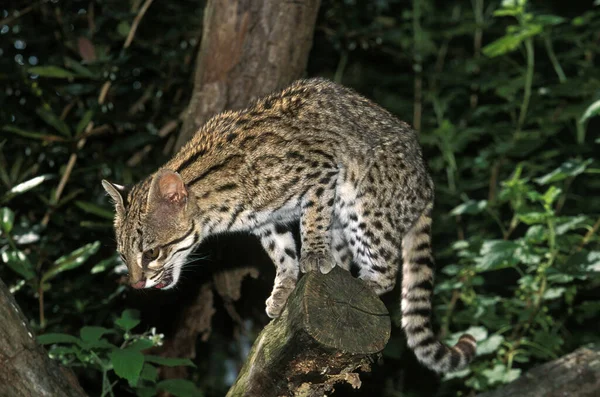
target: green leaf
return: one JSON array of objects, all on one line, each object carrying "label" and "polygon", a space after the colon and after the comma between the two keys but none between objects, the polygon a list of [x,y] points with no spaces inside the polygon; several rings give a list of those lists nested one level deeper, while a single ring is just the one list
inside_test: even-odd
[{"label": "green leaf", "polygon": [[103,260],[97,263],[90,271],[91,274],[95,274],[100,273],[105,271],[110,267],[114,267],[114,266],[117,261],[116,255],[111,257]]},{"label": "green leaf", "polygon": [[600,115],[600,99],[594,102],[590,105],[588,107],[583,114],[580,119],[579,122],[583,124],[584,123],[589,119],[595,116]]},{"label": "green leaf", "polygon": [[178,358],[171,358],[152,355],[147,355],[146,358],[147,362],[149,362],[163,366],[173,367],[176,366],[188,366],[195,367],[195,365],[192,361],[188,359]]},{"label": "green leaf", "polygon": [[539,178],[535,179],[535,182],[541,185],[543,185],[565,179],[568,177],[573,177],[578,175],[584,172],[588,165],[592,163],[593,159],[590,158],[584,161],[576,159],[569,160],[565,162],[557,168],[549,173]]},{"label": "green leaf", "polygon": [[54,113],[51,109],[44,107],[38,107],[36,110],[36,114],[42,118],[45,122],[54,128],[63,135],[67,137],[71,137],[71,132],[69,126]]},{"label": "green leaf", "polygon": [[501,335],[493,335],[488,338],[482,341],[477,343],[477,355],[479,356],[489,354],[496,352],[504,340],[504,337]]},{"label": "green leaf", "polygon": [[116,349],[109,353],[109,357],[112,363],[114,372],[120,377],[126,379],[133,388],[136,385],[141,373],[144,363],[144,356],[140,351],[132,349],[126,348],[124,349]]},{"label": "green leaf", "polygon": [[13,196],[21,194],[26,192],[36,187],[45,181],[53,178],[52,175],[47,174],[38,176],[26,181],[19,184],[10,189],[7,195]]},{"label": "green leaf", "polygon": [[535,22],[544,25],[552,26],[560,24],[565,22],[566,20],[565,18],[555,15],[551,15],[548,14],[544,15],[536,15],[534,19]]},{"label": "green leaf", "polygon": [[117,31],[122,37],[126,37],[129,33],[130,29],[130,25],[129,22],[123,20],[118,24],[117,29]]},{"label": "green leaf", "polygon": [[518,259],[515,256],[515,252],[519,246],[514,242],[501,240],[489,240],[484,242],[480,251],[480,256],[476,261],[476,270],[481,272],[485,271],[496,270],[502,268],[513,266],[518,263]]},{"label": "green leaf", "polygon": [[596,272],[600,272],[600,251],[591,251],[587,253],[586,260],[586,269],[587,271]]},{"label": "green leaf", "polygon": [[75,131],[76,136],[77,136],[83,132],[92,119],[94,115],[94,111],[93,110],[89,110],[84,113],[84,114],[82,118],[77,125]]},{"label": "green leaf", "polygon": [[519,369],[512,369],[508,370],[504,364],[496,364],[493,369],[486,369],[482,371],[482,375],[484,375],[487,379],[488,383],[492,385],[498,383],[508,383],[516,379],[520,376],[521,370]]},{"label": "green leaf", "polygon": [[151,382],[156,382],[158,379],[158,372],[157,368],[147,362],[147,355],[146,357],[146,361],[143,367],[142,371],[140,375],[140,379],[145,380],[147,380]]},{"label": "green leaf", "polygon": [[525,235],[525,239],[530,243],[541,243],[547,239],[547,236],[546,229],[543,225],[536,225],[530,226]]},{"label": "green leaf", "polygon": [[79,201],[75,201],[75,205],[84,211],[104,218],[110,220],[114,219],[114,214],[112,210],[107,210],[107,209],[97,205],[89,202]]},{"label": "green leaf", "polygon": [[65,57],[65,66],[73,70],[79,76],[92,79],[98,79],[99,75],[91,71],[91,70],[84,66],[79,62],[69,57]]},{"label": "green leaf", "polygon": [[202,397],[203,393],[196,387],[194,383],[188,380],[182,379],[170,379],[161,381],[157,384],[157,388],[168,392],[173,395],[177,397]]},{"label": "green leaf", "polygon": [[29,73],[38,75],[42,77],[59,78],[73,79],[76,76],[74,74],[60,67],[51,65],[49,66],[37,66],[28,68]]},{"label": "green leaf", "polygon": [[7,125],[2,128],[2,130],[27,138],[37,139],[47,141],[58,141],[60,142],[65,141],[65,138],[55,135],[24,130],[11,125]]},{"label": "green leaf", "polygon": [[584,215],[579,215],[581,216],[571,217],[566,221],[556,226],[556,235],[562,235],[569,231],[580,227],[584,227],[588,217]]},{"label": "green leaf", "polygon": [[87,342],[94,342],[99,340],[103,335],[112,331],[108,329],[103,327],[93,326],[85,326],[80,329],[80,336],[82,341]]},{"label": "green leaf", "polygon": [[128,346],[128,348],[140,351],[148,349],[154,346],[153,342],[151,340],[147,339],[138,339]]},{"label": "green leaf", "polygon": [[485,210],[487,206],[487,200],[482,200],[478,201],[470,200],[454,208],[450,213],[450,214],[454,216],[464,214],[477,214]]},{"label": "green leaf", "polygon": [[79,339],[72,335],[61,333],[48,333],[37,336],[37,343],[44,345],[50,344],[65,343],[77,344],[81,341]]},{"label": "green leaf", "polygon": [[57,259],[54,263],[53,267],[48,270],[42,277],[42,282],[46,282],[62,272],[76,268],[82,265],[89,257],[97,252],[100,247],[100,241],[95,241],[97,242],[87,244],[84,246],[79,248],[72,252]]},{"label": "green leaf", "polygon": [[127,332],[128,332],[140,323],[139,315],[139,311],[132,309],[125,309],[119,319],[115,320],[115,324]]},{"label": "green leaf", "polygon": [[524,37],[520,35],[508,35],[500,38],[485,46],[482,50],[485,55],[491,58],[506,54],[515,50],[519,48],[520,45],[524,39]]},{"label": "green leaf", "polygon": [[11,232],[14,222],[14,213],[11,209],[6,207],[2,207],[1,209],[0,207],[0,227],[6,236],[7,235]]},{"label": "green leaf", "polygon": [[20,275],[26,280],[32,280],[35,276],[34,266],[31,263],[26,255],[22,251],[16,250],[7,250],[1,253],[2,260],[7,266]]},{"label": "green leaf", "polygon": [[528,225],[532,225],[545,223],[550,215],[548,213],[542,212],[529,212],[525,213],[519,214],[517,216],[520,221]]},{"label": "green leaf", "polygon": [[544,292],[543,299],[545,300],[549,300],[556,299],[560,297],[565,293],[566,289],[567,288],[561,287],[552,287],[554,288],[549,288]]}]

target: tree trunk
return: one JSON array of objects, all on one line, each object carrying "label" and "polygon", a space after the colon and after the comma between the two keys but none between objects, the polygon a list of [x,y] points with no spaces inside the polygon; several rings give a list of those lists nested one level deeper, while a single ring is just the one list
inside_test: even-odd
[{"label": "tree trunk", "polygon": [[327,276],[315,271],[302,277],[290,298],[281,316],[267,325],[256,340],[250,354],[235,383],[226,397],[273,397],[288,396],[319,397],[332,394],[336,383],[346,382],[356,389],[361,385],[358,370],[369,371],[372,363],[388,342],[391,330],[391,321],[385,306],[372,290],[361,280],[355,278],[347,271],[336,266]]},{"label": "tree trunk", "polygon": [[[197,57],[192,96],[187,109],[183,115],[183,124],[175,146],[176,151],[212,116],[223,111],[244,108],[253,99],[285,87],[295,80],[303,76],[312,42],[314,28],[321,0],[297,0],[291,1],[269,0],[208,0],[204,13],[204,22],[200,49]],[[210,323],[213,314],[212,297],[213,287],[225,302],[226,308],[232,309],[232,302],[237,301],[242,280],[248,274],[253,275],[252,270],[244,269],[235,269],[222,272],[202,288],[196,301],[189,307],[184,309],[183,320],[179,323],[176,334],[166,342],[159,354],[166,356],[194,357],[195,341],[199,334],[206,341],[211,331]],[[185,377],[186,368],[180,367],[175,369],[163,368],[162,377]],[[236,250],[229,245],[228,250]]]},{"label": "tree trunk", "polygon": [[267,0],[256,1],[248,0],[208,0],[205,10],[202,40],[197,60],[192,98],[185,114],[181,131],[176,144],[176,149],[180,148],[211,116],[223,111],[243,108],[253,99],[284,87],[303,75],[312,43],[312,38],[320,0],[297,0],[293,1]]},{"label": "tree trunk", "polygon": [[79,397],[86,395],[79,385],[76,378],[69,369],[61,368],[58,363],[50,359],[46,351],[36,343],[34,334],[27,324],[27,320],[4,283],[0,279],[0,396],[20,397],[43,396],[52,397],[56,396]]},{"label": "tree trunk", "polygon": [[600,346],[581,348],[572,353],[551,362],[544,364],[529,371],[513,382],[494,391],[478,395],[477,397],[561,397],[565,396],[574,397],[595,397],[600,396]]}]

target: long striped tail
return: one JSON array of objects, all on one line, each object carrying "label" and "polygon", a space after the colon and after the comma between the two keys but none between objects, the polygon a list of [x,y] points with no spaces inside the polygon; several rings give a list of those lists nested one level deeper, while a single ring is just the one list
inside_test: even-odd
[{"label": "long striped tail", "polygon": [[402,297],[401,301],[402,325],[406,333],[408,345],[414,352],[418,360],[431,370],[442,373],[460,370],[467,366],[475,356],[476,348],[476,340],[470,334],[464,334],[454,346],[450,347],[440,342],[433,333],[431,321],[434,271],[434,264],[431,246],[431,205],[429,205],[412,228],[408,232],[402,240],[403,260]]}]

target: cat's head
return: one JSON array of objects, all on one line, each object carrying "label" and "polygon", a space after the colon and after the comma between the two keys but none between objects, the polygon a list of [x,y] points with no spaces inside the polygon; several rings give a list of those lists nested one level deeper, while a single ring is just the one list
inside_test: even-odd
[{"label": "cat's head", "polygon": [[177,282],[187,258],[199,242],[200,236],[194,221],[194,200],[188,200],[188,191],[179,173],[168,170],[160,170],[147,180],[135,186],[129,192],[122,186],[103,180],[102,185],[114,202],[116,214],[114,219],[117,249],[128,268],[130,285],[136,288],[147,288],[151,287],[165,289],[172,288]]}]

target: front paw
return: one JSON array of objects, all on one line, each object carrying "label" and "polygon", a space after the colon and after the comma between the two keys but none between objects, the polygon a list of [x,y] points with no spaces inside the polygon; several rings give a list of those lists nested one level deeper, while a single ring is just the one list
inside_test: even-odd
[{"label": "front paw", "polygon": [[312,271],[320,270],[321,274],[327,274],[335,267],[335,263],[329,256],[328,258],[325,254],[312,252],[303,255],[300,259],[300,268],[301,272],[306,273]]},{"label": "front paw", "polygon": [[288,298],[291,293],[294,289],[296,284],[296,280],[291,278],[286,278],[276,282],[270,297],[266,301],[266,311],[267,315],[271,318],[279,317],[284,308]]}]

